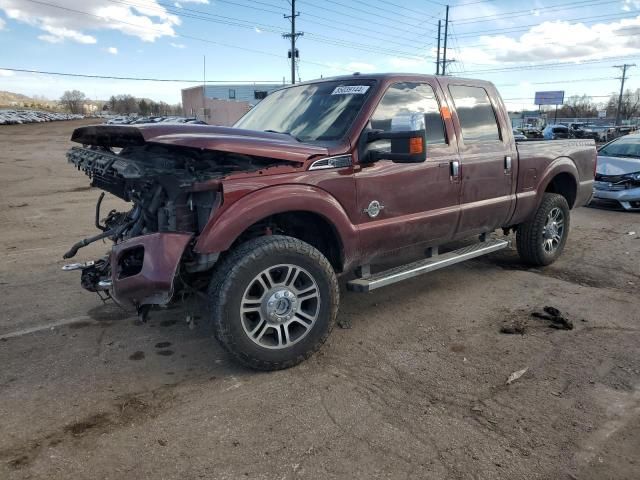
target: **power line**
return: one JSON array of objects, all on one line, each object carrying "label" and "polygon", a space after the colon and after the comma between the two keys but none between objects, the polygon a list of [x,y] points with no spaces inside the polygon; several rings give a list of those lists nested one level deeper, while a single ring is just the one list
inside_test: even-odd
[{"label": "power line", "polygon": [[[406,22],[402,22],[391,18],[387,18],[388,21],[396,24],[395,26],[388,23],[384,23],[376,21],[370,19],[366,19],[366,23],[381,26],[387,28],[399,28],[400,25],[404,30],[408,27],[413,28],[419,28],[423,27],[423,23],[416,25],[412,25]],[[344,8],[353,10],[359,13],[380,18],[377,14],[355,7],[331,0],[323,0],[326,2],[334,4]],[[341,16],[345,15],[345,13],[329,8],[325,5],[317,5],[306,0],[303,2],[308,6],[328,12],[331,12]],[[432,25],[436,25],[434,22]]]},{"label": "power line", "polygon": [[[527,10],[519,10],[490,15],[469,17],[463,17],[455,22],[459,25],[464,25],[476,23],[480,23],[492,21],[500,19],[510,18],[514,18],[522,16],[531,16],[532,12],[532,8]],[[547,7],[534,8],[533,10],[540,12],[547,12],[567,10],[584,7],[595,6],[614,3],[618,3],[618,0],[607,0],[603,1],[589,0],[582,0],[559,5]]]},{"label": "power line", "polygon": [[[238,21],[245,23],[247,28],[253,28],[257,26],[266,31],[277,33],[281,30],[279,26],[269,25],[242,20],[232,17],[228,17],[212,14],[202,10],[184,7],[177,9],[172,6],[158,0],[157,3],[174,14],[180,16],[184,16],[183,11],[196,14]],[[351,24],[320,16],[309,14],[305,12],[305,17],[311,17],[320,19],[347,26],[350,29],[341,28],[334,25],[320,22],[315,22],[317,25],[347,33],[354,34],[353,30],[363,30],[356,27]],[[259,11],[277,14],[278,16],[282,15],[282,11],[278,12],[240,4],[236,2],[226,0],[223,2]],[[398,42],[387,38],[384,43],[391,43],[412,49],[419,49],[414,45],[410,45],[405,42]],[[358,36],[371,38],[377,40],[380,36],[374,36],[367,33],[357,32]],[[405,39],[405,37],[399,35],[385,34],[388,36]],[[145,8],[154,8],[154,4],[144,4]],[[272,5],[262,2],[256,1],[255,3],[267,5]],[[224,0],[217,0],[221,2]]]},{"label": "power line", "polygon": [[465,6],[483,3],[488,3],[497,0],[478,0],[476,1],[468,2],[464,3],[460,3],[452,6],[452,8],[464,7]]},{"label": "power line", "polygon": [[[624,27],[617,30],[619,32],[632,30],[634,33],[625,34],[621,33],[613,33],[607,34],[605,38],[612,37],[635,37],[640,35],[640,26],[633,26],[631,27]],[[494,51],[499,52],[505,52],[505,47],[497,48],[487,48],[486,44],[467,44],[469,45],[464,45],[460,48],[482,48],[482,52],[490,52]],[[567,42],[545,42],[545,46],[567,46]],[[555,37],[539,37],[535,40],[553,40]],[[600,33],[599,36],[593,39],[594,40],[602,38]],[[522,44],[521,40],[513,39],[515,41]]]},{"label": "power line", "polygon": [[517,71],[525,71],[535,69],[542,69],[540,70],[571,67],[576,68],[583,64],[603,63],[618,60],[633,58],[635,56],[631,55],[630,56],[612,57],[605,59],[598,59],[582,61],[578,66],[574,61],[565,62],[547,63],[528,65],[496,68],[492,69],[474,70],[468,71],[465,73],[489,73],[494,72]]},{"label": "power line", "polygon": [[[405,6],[386,0],[377,0],[381,3],[382,3],[388,4],[394,7],[406,10],[420,15],[424,15],[435,20],[435,19],[439,18],[438,17],[431,15],[425,14],[425,13]],[[438,2],[430,2],[437,4],[441,6],[445,5]],[[362,3],[364,2],[360,2],[358,3]]]},{"label": "power line", "polygon": [[[350,33],[354,33],[353,30],[355,29],[361,31],[370,31],[370,28],[366,29],[352,25],[354,24],[343,22],[334,18],[329,18],[318,15],[305,11],[305,17],[323,20],[339,25],[343,25],[349,28],[349,30],[342,29],[331,25],[318,22],[316,22],[317,24],[329,28],[336,29]],[[389,37],[401,39],[407,39],[407,34],[403,35],[391,34],[393,33],[385,33],[385,37]],[[394,43],[406,46],[409,46],[404,43],[392,42],[385,38],[385,43]],[[359,32],[358,31],[357,35],[366,36],[370,37],[370,35],[364,35]],[[388,28],[391,27],[388,25],[382,25]],[[414,37],[415,37],[415,34],[409,34]]]},{"label": "power line", "polygon": [[[577,80],[565,80],[553,81],[531,82],[527,82],[527,84],[532,85],[540,85],[559,84],[568,83],[566,82],[575,83],[591,82],[600,81],[610,81],[615,79],[612,77],[597,77],[595,78],[585,78]],[[497,86],[502,87],[506,87],[521,86],[521,83],[513,83],[511,84],[494,84]]]},{"label": "power line", "polygon": [[[538,26],[541,24],[535,24],[523,25],[519,27],[513,27],[498,29],[480,30],[457,35],[461,38],[475,36],[479,34],[485,35],[488,33],[514,33],[527,30],[532,27]],[[638,15],[631,15],[627,14],[613,14],[593,16],[563,19],[562,22],[568,22],[586,20],[588,21],[593,20],[598,21],[610,17],[617,17],[614,19],[621,19],[634,18]]]},{"label": "power line", "polygon": [[[142,27],[139,25],[112,18],[110,18],[70,8],[37,0],[25,0],[34,3],[44,5],[79,14],[89,16],[110,22],[114,22],[132,26],[138,29],[165,34],[165,31],[148,27]],[[242,50],[248,52],[271,56],[272,57],[281,58],[280,55],[270,52],[229,44],[226,43],[178,33],[175,33],[175,36],[188,39],[221,46],[229,48]],[[334,69],[335,66],[313,61],[305,60],[304,63],[319,65],[327,68]],[[346,72],[346,70],[336,69],[337,70]]]},{"label": "power line", "polygon": [[[5,70],[14,72],[38,74],[72,77],[117,80],[146,81],[159,82],[171,82],[194,83],[202,84],[202,79],[172,79],[162,78],[140,77],[132,77],[112,76],[88,74],[61,72],[46,71],[25,69],[21,69],[4,67],[0,67],[0,70]],[[228,83],[267,84],[281,84],[283,80],[207,80],[207,82],[218,83]]]},{"label": "power line", "polygon": [[[185,9],[191,12],[197,12],[198,15],[182,11],[183,9],[178,9],[160,2],[161,7],[153,5],[145,5],[145,8],[166,11],[180,17],[221,24],[254,30],[258,26],[262,31],[280,35],[281,29],[277,26],[251,22],[236,18],[211,14],[200,10],[190,9]],[[416,58],[418,54],[401,50],[388,48],[381,49],[373,47],[369,45],[342,39],[316,34],[308,31],[306,35],[314,37],[313,41],[335,45],[390,56],[400,56],[411,59]],[[137,7],[140,3],[133,3],[122,0],[107,0],[114,3]]]}]

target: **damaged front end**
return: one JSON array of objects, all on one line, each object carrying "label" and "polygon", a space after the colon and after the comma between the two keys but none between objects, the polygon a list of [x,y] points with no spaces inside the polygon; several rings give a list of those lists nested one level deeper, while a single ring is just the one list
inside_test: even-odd
[{"label": "damaged front end", "polygon": [[[101,194],[96,205],[95,226],[102,232],[76,243],[64,255],[65,259],[74,257],[79,249],[99,240],[110,239],[114,245],[105,257],[91,262],[66,265],[62,270],[81,270],[81,286],[104,297],[111,297],[119,304],[126,307],[135,307],[139,313],[147,311],[150,305],[167,305],[178,291],[188,293],[202,288],[200,274],[210,269],[217,261],[217,254],[201,255],[193,251],[194,240],[204,228],[212,214],[222,202],[221,184],[215,180],[233,173],[256,170],[281,162],[247,155],[143,141],[136,129],[131,129],[129,137],[106,137],[113,146],[104,141],[105,136],[94,136],[95,143],[71,148],[67,155],[69,162],[88,175],[92,185],[116,196],[132,205],[128,211],[110,211],[102,218],[101,206],[105,193]],[[82,143],[93,140],[75,132],[73,139],[82,138]],[[99,134],[101,127],[90,127]]]}]

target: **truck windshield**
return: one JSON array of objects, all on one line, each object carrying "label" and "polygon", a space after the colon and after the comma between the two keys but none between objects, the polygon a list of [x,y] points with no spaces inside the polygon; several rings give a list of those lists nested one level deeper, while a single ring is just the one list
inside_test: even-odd
[{"label": "truck windshield", "polygon": [[370,80],[351,80],[349,81],[330,81],[289,87],[270,94],[236,123],[233,127],[254,130],[269,131],[288,134],[300,141],[337,140],[344,137],[371,92],[374,82]]}]

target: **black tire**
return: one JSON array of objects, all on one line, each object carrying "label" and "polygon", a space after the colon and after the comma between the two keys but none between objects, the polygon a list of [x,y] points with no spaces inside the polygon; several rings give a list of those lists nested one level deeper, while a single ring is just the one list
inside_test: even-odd
[{"label": "black tire", "polygon": [[[539,266],[543,266],[551,264],[559,257],[563,250],[568,236],[570,225],[570,211],[569,206],[566,200],[562,195],[551,193],[545,193],[541,203],[534,215],[530,220],[519,225],[517,229],[516,239],[518,252],[522,261],[530,265]],[[545,235],[546,226],[549,215],[555,213],[557,208],[560,211],[563,219],[562,234],[552,250],[545,249]]]},{"label": "black tire", "polygon": [[[276,370],[288,368],[300,363],[312,355],[325,342],[334,326],[339,302],[339,288],[334,270],[324,255],[309,244],[291,237],[274,235],[250,240],[233,249],[218,265],[212,278],[209,290],[211,325],[214,334],[224,348],[243,364],[251,368],[261,370]],[[271,324],[262,307],[254,314],[260,319],[255,321],[258,326],[264,322],[268,325],[260,337],[253,341],[247,329],[251,313],[241,313],[241,307],[248,305],[245,296],[259,282],[258,278],[265,269],[274,268],[277,275],[279,265],[286,265],[300,269],[304,278],[310,277],[319,292],[317,304],[313,304],[315,319],[306,332],[289,346],[265,346],[255,343],[271,337],[285,338],[283,327],[287,329],[286,340],[289,341],[289,327]],[[300,330],[302,326],[293,321],[291,328]],[[298,300],[299,311],[307,300]],[[298,315],[294,310],[288,311],[295,319]],[[270,290],[266,290],[261,295],[266,299]],[[272,281],[274,289],[280,288]]]}]

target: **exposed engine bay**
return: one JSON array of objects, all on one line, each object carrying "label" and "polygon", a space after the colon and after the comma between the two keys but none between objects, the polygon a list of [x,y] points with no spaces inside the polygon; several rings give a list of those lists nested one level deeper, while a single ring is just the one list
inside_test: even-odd
[{"label": "exposed engine bay", "polygon": [[[67,154],[68,160],[92,179],[90,184],[133,204],[129,211],[111,210],[103,216],[101,207],[105,192],[101,194],[96,204],[95,225],[102,233],[76,242],[63,258],[73,258],[80,248],[102,239],[109,239],[117,246],[143,236],[164,233],[189,234],[176,237],[190,239],[198,235],[206,225],[212,213],[220,203],[222,194],[217,183],[207,181],[224,177],[232,173],[253,171],[284,163],[276,160],[240,154],[169,145],[148,143],[116,149],[102,146],[73,147]],[[117,279],[126,279],[141,273],[145,256],[145,246],[127,248],[119,257],[115,266],[113,256],[116,248],[103,258],[92,262],[67,265],[65,270],[82,270],[81,285],[87,290],[99,293],[112,291],[112,270],[117,269]],[[183,259],[184,267],[190,272],[205,271],[215,263],[217,256],[196,256],[186,244]],[[165,298],[160,298],[147,303],[164,303]]]}]

